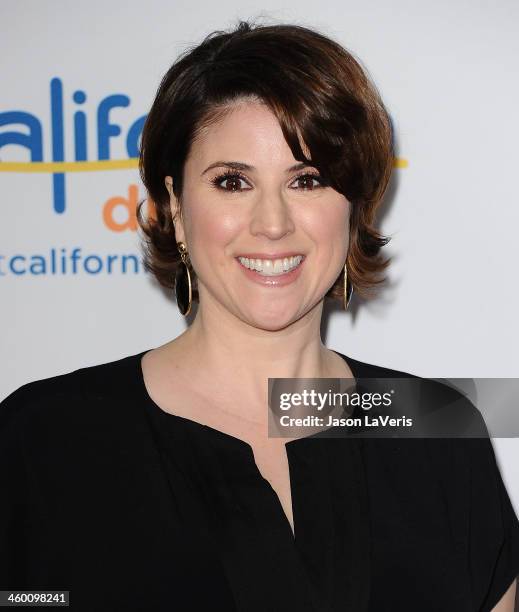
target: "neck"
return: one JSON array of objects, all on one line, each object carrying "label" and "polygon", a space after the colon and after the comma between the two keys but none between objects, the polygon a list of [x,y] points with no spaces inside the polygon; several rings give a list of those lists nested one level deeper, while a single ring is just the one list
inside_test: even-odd
[{"label": "neck", "polygon": [[343,366],[342,373],[338,373],[340,358],[331,354],[321,341],[320,330],[323,304],[322,300],[302,317],[282,329],[272,331],[258,328],[243,321],[215,301],[205,300],[200,306],[194,321],[188,329],[170,344],[181,358],[182,368],[186,376],[203,377],[203,381],[224,397],[229,396],[263,410],[267,399],[268,378],[310,378],[347,376],[347,365]]}]

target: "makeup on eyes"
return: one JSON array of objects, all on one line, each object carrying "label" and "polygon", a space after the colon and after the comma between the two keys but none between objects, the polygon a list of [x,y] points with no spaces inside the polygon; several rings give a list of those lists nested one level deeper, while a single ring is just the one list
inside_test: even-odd
[{"label": "makeup on eyes", "polygon": [[[210,180],[211,184],[216,188],[231,193],[236,193],[242,191],[247,191],[251,187],[244,189],[237,189],[229,190],[221,186],[220,183],[225,180],[229,180],[233,179],[238,180],[242,180],[248,183],[248,180],[246,176],[237,170],[228,168]],[[304,178],[308,178],[317,180],[319,184],[314,186],[310,189],[303,188],[302,191],[312,191],[327,186],[321,175],[315,172],[308,171],[304,171],[294,176],[292,182],[294,182]]]}]

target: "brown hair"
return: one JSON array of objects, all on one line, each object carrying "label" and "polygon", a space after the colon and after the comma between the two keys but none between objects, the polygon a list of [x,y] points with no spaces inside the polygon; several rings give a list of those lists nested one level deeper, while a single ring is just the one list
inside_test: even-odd
[{"label": "brown hair", "polygon": [[[233,31],[213,31],[198,45],[183,52],[163,77],[143,129],[139,164],[141,176],[150,197],[147,220],[141,216],[142,201],[137,210],[137,218],[145,237],[144,265],[164,287],[173,288],[176,268],[180,261],[171,214],[169,195],[164,183],[165,176],[172,176],[175,196],[182,202],[183,168],[191,146],[200,131],[223,116],[233,101],[253,96],[264,101],[275,115],[295,159],[313,165],[328,184],[351,202],[350,243],[347,259],[348,278],[355,291],[364,297],[370,297],[371,290],[386,279],[378,277],[391,261],[382,259],[379,251],[391,239],[381,235],[374,227],[375,215],[389,182],[394,162],[393,137],[391,121],[378,92],[356,59],[344,48],[324,35],[303,26],[286,24],[256,26],[241,20]],[[327,293],[328,297],[342,299],[344,290],[343,273]],[[300,145],[300,136],[310,152],[311,160],[306,158]],[[193,298],[197,299],[196,276],[193,275]]]}]

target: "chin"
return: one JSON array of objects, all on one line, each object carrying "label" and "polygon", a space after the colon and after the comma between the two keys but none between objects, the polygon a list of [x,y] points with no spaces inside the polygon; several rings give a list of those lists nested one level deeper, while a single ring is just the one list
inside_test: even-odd
[{"label": "chin", "polygon": [[280,331],[284,329],[289,326],[292,322],[293,321],[288,321],[285,323],[281,323],[274,324],[276,323],[268,324],[259,323],[255,325],[254,325],[257,329],[261,329],[261,330],[273,332]]},{"label": "chin", "polygon": [[284,313],[259,313],[255,315],[251,313],[246,317],[246,321],[251,325],[259,329],[262,329],[268,331],[279,331],[287,327],[297,320],[296,314],[288,315],[286,309]]}]

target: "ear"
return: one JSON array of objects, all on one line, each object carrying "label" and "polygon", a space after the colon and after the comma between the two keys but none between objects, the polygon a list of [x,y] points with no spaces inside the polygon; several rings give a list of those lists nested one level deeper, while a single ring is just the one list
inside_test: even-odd
[{"label": "ear", "polygon": [[175,234],[176,242],[182,242],[186,243],[184,227],[182,215],[182,210],[179,202],[173,191],[173,182],[171,176],[165,176],[165,185],[170,197],[170,208],[175,230]]}]

